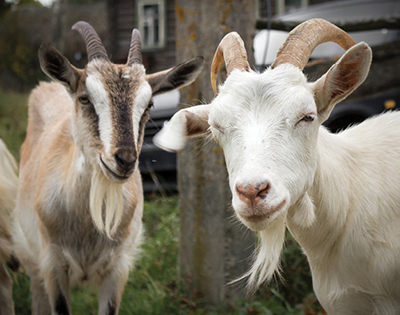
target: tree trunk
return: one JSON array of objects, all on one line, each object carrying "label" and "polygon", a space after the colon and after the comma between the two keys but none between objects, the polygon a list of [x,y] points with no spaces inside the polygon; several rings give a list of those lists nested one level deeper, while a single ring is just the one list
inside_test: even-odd
[{"label": "tree trunk", "polygon": [[[178,154],[178,184],[181,197],[180,206],[180,248],[179,259],[180,273],[188,293],[203,296],[208,303],[217,304],[233,302],[233,298],[243,294],[242,290],[226,284],[243,274],[249,268],[249,258],[254,248],[254,234],[246,229],[233,218],[234,214],[231,205],[231,196],[223,152],[221,148],[208,138],[198,138],[190,141],[184,150]],[[214,96],[210,82],[210,66],[215,51],[222,37],[230,31],[237,31],[246,43],[250,65],[254,64],[252,45],[255,28],[255,0],[232,1],[234,0],[204,0],[200,1],[188,0],[175,0],[177,63],[182,62],[201,54],[205,60],[205,66],[198,79],[191,85],[182,91],[181,100],[184,107],[201,103],[210,103]]]}]

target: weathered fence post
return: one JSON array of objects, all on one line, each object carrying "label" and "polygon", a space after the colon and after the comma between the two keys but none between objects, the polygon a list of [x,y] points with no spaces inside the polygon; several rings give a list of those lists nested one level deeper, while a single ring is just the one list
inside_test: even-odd
[{"label": "weathered fence post", "polygon": [[[228,185],[224,157],[220,147],[208,139],[192,139],[187,146],[178,156],[178,181],[181,198],[180,205],[180,248],[179,259],[180,273],[188,292],[202,295],[210,304],[231,303],[235,297],[243,293],[239,290],[227,286],[228,282],[243,274],[249,266],[249,259],[254,247],[254,235],[236,222],[231,209],[231,195]],[[217,46],[225,34],[231,31],[237,31],[245,42],[249,57],[250,64],[253,64],[252,43],[255,30],[255,0],[234,1],[230,0],[204,0],[200,1],[190,0],[177,0],[175,4],[176,16],[176,34],[177,62],[201,54],[205,59],[204,69],[194,84],[183,90],[181,100],[183,104],[197,105],[201,102],[209,102],[214,98],[210,83],[210,65]]]}]

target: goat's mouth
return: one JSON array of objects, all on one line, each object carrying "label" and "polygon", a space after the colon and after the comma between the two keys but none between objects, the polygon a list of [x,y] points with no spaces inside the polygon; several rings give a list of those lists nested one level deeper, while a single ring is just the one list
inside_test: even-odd
[{"label": "goat's mouth", "polygon": [[106,177],[113,181],[120,182],[125,182],[129,179],[132,172],[130,172],[127,174],[122,174],[124,175],[118,174],[114,171],[106,164],[102,158],[101,154],[99,157],[103,171]]},{"label": "goat's mouth", "polygon": [[270,208],[263,212],[261,211],[255,214],[250,213],[248,214],[242,213],[238,213],[239,216],[243,221],[255,224],[263,222],[270,219],[274,219],[274,218],[279,211],[283,209],[286,204],[286,200],[283,200],[282,202],[275,207]]}]

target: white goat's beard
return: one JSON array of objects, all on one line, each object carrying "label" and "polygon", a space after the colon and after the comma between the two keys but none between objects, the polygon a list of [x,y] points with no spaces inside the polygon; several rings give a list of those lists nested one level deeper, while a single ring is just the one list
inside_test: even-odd
[{"label": "white goat's beard", "polygon": [[285,238],[286,224],[285,225],[286,215],[281,215],[270,225],[265,229],[259,232],[260,238],[260,242],[255,254],[255,258],[252,266],[249,271],[245,274],[238,281],[248,277],[248,284],[247,288],[249,294],[254,293],[257,288],[265,281],[270,281],[275,274],[280,275],[280,266],[281,254],[283,247]]},{"label": "white goat's beard", "polygon": [[106,178],[100,168],[95,168],[92,175],[90,194],[90,213],[95,226],[101,232],[106,234],[111,239],[118,227],[122,218],[123,212],[123,188],[122,184],[113,182]]}]

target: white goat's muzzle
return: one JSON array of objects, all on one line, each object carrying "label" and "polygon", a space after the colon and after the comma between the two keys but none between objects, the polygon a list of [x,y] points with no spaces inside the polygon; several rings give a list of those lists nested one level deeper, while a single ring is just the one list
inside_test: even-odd
[{"label": "white goat's muzzle", "polygon": [[265,228],[279,216],[286,212],[289,204],[289,194],[285,193],[284,189],[276,190],[269,180],[263,180],[241,181],[234,185],[232,205],[240,221],[250,229],[258,231]]}]

